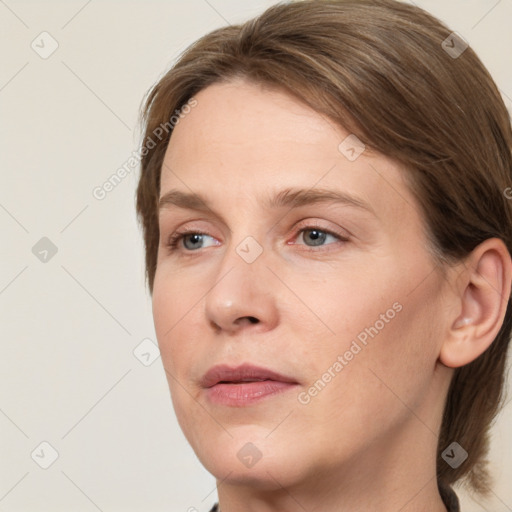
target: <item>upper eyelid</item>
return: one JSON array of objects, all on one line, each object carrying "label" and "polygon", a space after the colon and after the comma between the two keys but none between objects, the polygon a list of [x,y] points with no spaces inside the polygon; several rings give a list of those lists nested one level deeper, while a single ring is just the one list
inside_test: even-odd
[{"label": "upper eyelid", "polygon": [[[303,220],[297,222],[298,225],[295,227],[295,231],[300,232],[298,231],[304,230],[317,228],[317,229],[328,232],[335,235],[342,236],[341,234],[338,234],[336,229],[323,226],[317,221],[311,220],[309,221]],[[170,231],[170,236],[175,233],[179,232],[187,234],[205,234],[214,238],[216,237],[210,234],[208,229],[205,229],[201,227],[189,226],[183,227],[181,226],[169,231]],[[345,228],[340,229],[344,231],[349,235],[349,231]],[[160,231],[165,233],[166,230],[160,228]],[[275,225],[269,230],[269,231],[274,230]],[[233,232],[229,229],[230,234]]]},{"label": "upper eyelid", "polygon": [[[186,220],[173,229],[167,229],[159,223],[159,228],[160,232],[173,232],[185,230],[187,231],[198,230],[196,232],[203,232],[203,228],[201,227],[195,227],[195,223],[203,222],[207,223],[211,223],[211,219],[206,219],[202,218],[200,219]],[[300,227],[311,227],[311,223],[316,228],[315,224],[323,222],[328,222],[333,223],[333,221],[321,220],[317,220],[313,214],[312,216],[307,216],[293,223],[299,225],[296,229]],[[318,228],[336,233],[336,229],[318,225]],[[276,229],[280,221],[279,222],[272,224],[266,233],[267,233]],[[349,235],[351,235],[350,231],[345,227],[338,227]],[[229,234],[234,232],[227,226],[226,226]],[[208,235],[207,230],[204,230],[204,233]],[[189,227],[189,223],[193,225]]]}]

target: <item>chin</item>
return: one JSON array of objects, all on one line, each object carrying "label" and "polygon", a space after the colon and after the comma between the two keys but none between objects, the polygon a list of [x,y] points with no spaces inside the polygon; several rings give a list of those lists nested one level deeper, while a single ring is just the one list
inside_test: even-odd
[{"label": "chin", "polygon": [[196,442],[192,439],[191,445],[198,458],[205,468],[218,480],[236,485],[246,485],[263,490],[272,490],[291,485],[306,477],[307,467],[307,457],[299,439],[295,442],[289,438],[285,442],[282,437],[273,439],[268,429],[252,425],[248,425],[229,429],[232,438],[225,431],[217,436],[208,437],[204,433],[198,432]]}]

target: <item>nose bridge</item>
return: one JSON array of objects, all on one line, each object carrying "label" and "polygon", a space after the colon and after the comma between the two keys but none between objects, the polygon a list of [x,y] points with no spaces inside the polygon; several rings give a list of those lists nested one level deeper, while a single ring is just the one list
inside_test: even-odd
[{"label": "nose bridge", "polygon": [[228,245],[223,256],[222,266],[223,268],[235,266],[240,267],[238,270],[247,272],[249,276],[261,272],[268,271],[262,263],[267,259],[267,254],[263,254],[269,249],[264,249],[265,241],[265,228],[261,214],[257,209],[257,205],[252,201],[246,200],[241,196],[237,198],[236,211],[240,212],[236,218],[232,219],[231,228],[231,234]]},{"label": "nose bridge", "polygon": [[[273,327],[277,319],[276,302],[269,279],[272,275],[266,266],[268,255],[262,243],[252,235],[247,235],[248,231],[242,228],[233,230],[231,239],[216,270],[215,283],[206,296],[205,303],[205,312],[208,320],[222,329],[230,331],[239,329],[241,325],[251,323],[265,324],[267,329]],[[246,228],[249,223],[243,223]],[[241,320],[246,318],[247,322]],[[261,229],[257,232],[262,233]]]}]

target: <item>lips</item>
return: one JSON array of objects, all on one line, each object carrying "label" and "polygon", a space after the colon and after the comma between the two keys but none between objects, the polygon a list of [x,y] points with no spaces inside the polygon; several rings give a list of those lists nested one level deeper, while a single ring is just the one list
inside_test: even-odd
[{"label": "lips", "polygon": [[293,379],[268,369],[251,365],[243,365],[236,367],[230,367],[226,365],[218,365],[211,368],[203,377],[201,381],[202,387],[209,388],[219,383],[236,384],[247,382],[271,381],[296,384],[297,382]]},{"label": "lips", "polygon": [[254,404],[266,398],[270,398],[288,390],[295,388],[298,384],[294,379],[269,369],[246,364],[236,367],[230,367],[226,365],[213,366],[201,379],[201,385],[205,390],[206,397],[213,403],[233,407],[241,407]]}]

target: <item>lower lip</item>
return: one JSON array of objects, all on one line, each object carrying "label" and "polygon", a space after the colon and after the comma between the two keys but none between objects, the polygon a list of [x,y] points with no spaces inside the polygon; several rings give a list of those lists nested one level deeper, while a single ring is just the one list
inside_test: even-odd
[{"label": "lower lip", "polygon": [[213,403],[230,406],[244,406],[254,404],[265,398],[276,395],[293,388],[297,385],[292,383],[277,381],[267,380],[265,381],[238,383],[234,384],[222,383],[217,384],[211,387],[206,390],[208,398]]}]

